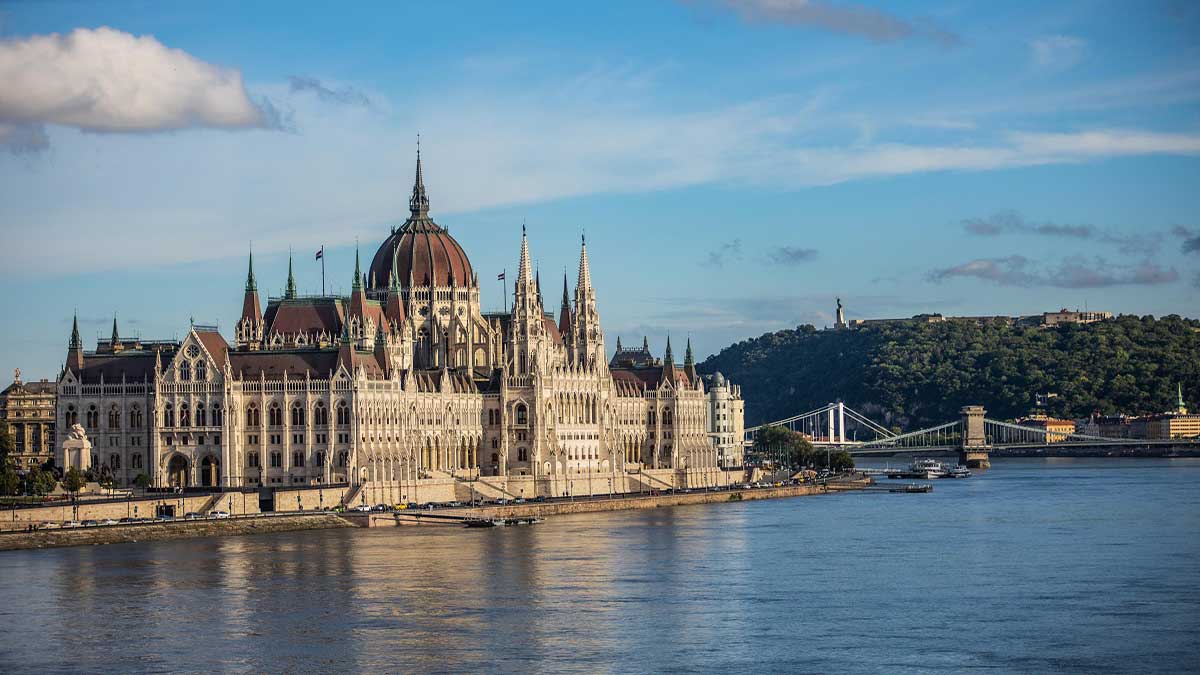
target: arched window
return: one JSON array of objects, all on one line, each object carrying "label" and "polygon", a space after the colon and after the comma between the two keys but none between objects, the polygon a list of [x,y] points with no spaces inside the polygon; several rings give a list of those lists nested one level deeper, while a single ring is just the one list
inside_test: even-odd
[{"label": "arched window", "polygon": [[338,401],[337,408],[336,421],[338,426],[350,426],[350,413],[349,408],[345,401]]},{"label": "arched window", "polygon": [[273,427],[282,426],[283,423],[282,418],[282,412],[279,404],[273,402],[270,406],[268,412],[268,424]]},{"label": "arched window", "polygon": [[305,409],[302,403],[297,402],[293,404],[291,411],[291,426],[305,426]]},{"label": "arched window", "polygon": [[181,361],[178,368],[178,376],[180,381],[189,381],[191,378],[191,374],[190,363],[186,361]]},{"label": "arched window", "polygon": [[78,423],[78,413],[74,405],[69,405],[67,409],[65,422],[68,429]]},{"label": "arched window", "polygon": [[142,411],[141,411],[139,406],[135,404],[131,408],[129,412],[129,425],[131,429],[137,429],[141,428],[143,421]]},{"label": "arched window", "polygon": [[108,425],[110,430],[119,430],[121,417],[119,407],[115,404],[113,404],[110,409],[108,419]]},{"label": "arched window", "polygon": [[164,409],[163,414],[163,427],[174,427],[174,409],[171,404],[167,404]]},{"label": "arched window", "polygon": [[673,419],[672,412],[670,408],[663,408],[663,425],[673,425]]},{"label": "arched window", "polygon": [[313,419],[316,426],[328,426],[328,411],[323,402],[318,401],[314,407],[314,414]]},{"label": "arched window", "polygon": [[206,411],[203,404],[198,404],[195,413],[196,426],[207,426],[207,418]]},{"label": "arched window", "polygon": [[87,427],[90,429],[97,429],[99,425],[98,422],[98,412],[95,405],[90,405],[86,415]]},{"label": "arched window", "polygon": [[113,470],[119,470],[121,467],[121,462],[120,455],[115,453],[110,456],[109,468]]},{"label": "arched window", "polygon": [[136,453],[131,456],[131,468],[136,469],[141,469],[143,464],[142,454]]},{"label": "arched window", "polygon": [[196,361],[195,370],[195,379],[198,381],[207,381],[206,362],[202,360]]},{"label": "arched window", "polygon": [[188,427],[191,423],[191,419],[188,405],[185,403],[180,405],[179,410],[179,426],[184,427]]},{"label": "arched window", "polygon": [[250,403],[246,410],[246,427],[259,427],[261,424],[261,420],[260,411],[255,403]]},{"label": "arched window", "polygon": [[213,426],[220,426],[223,424],[222,411],[221,407],[218,405],[214,405],[211,412],[211,421]]},{"label": "arched window", "polygon": [[516,425],[528,425],[528,412],[527,407],[523,404],[517,404],[515,411],[516,417]]}]

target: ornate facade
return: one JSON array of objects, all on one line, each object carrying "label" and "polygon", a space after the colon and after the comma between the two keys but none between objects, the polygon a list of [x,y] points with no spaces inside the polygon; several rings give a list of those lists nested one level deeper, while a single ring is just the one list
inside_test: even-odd
[{"label": "ornate facade", "polygon": [[609,361],[584,240],[573,294],[565,277],[558,313],[550,312],[530,263],[529,242],[523,231],[511,312],[483,313],[478,278],[462,246],[431,218],[418,155],[409,218],[383,242],[364,273],[357,258],[349,297],[297,295],[290,260],[286,291],[262,310],[251,256],[239,322],[231,345],[215,328],[193,325],[183,340],[170,342],[122,341],[115,324],[111,341],[85,353],[76,327],[58,386],[58,422],[64,429],[82,423],[95,444],[94,460],[108,465],[120,486],[144,472],[155,486],[230,488],[368,483],[415,487],[423,481],[531,477],[541,493],[563,494],[581,474],[614,490],[626,489],[629,474],[669,470],[684,476],[733,468],[714,431],[741,429],[740,390],[722,381],[710,393],[695,367],[689,342],[683,366],[675,364],[669,339],[663,360],[653,358],[648,350],[618,350]]}]

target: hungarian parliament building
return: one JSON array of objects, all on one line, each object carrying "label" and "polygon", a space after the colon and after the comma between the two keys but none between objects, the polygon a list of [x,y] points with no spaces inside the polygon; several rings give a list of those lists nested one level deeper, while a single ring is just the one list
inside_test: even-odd
[{"label": "hungarian parliament building", "polygon": [[742,464],[744,407],[740,389],[717,373],[708,378],[697,372],[689,340],[682,365],[676,363],[669,338],[660,359],[645,342],[628,349],[618,341],[609,359],[584,240],[573,293],[565,279],[557,314],[548,305],[531,265],[528,239],[522,234],[511,310],[488,314],[481,310],[479,277],[461,244],[431,218],[418,154],[409,218],[382,242],[364,273],[357,255],[350,296],[299,296],[289,263],[286,291],[262,308],[251,255],[241,312],[231,343],[214,327],[193,325],[182,340],[158,341],[121,338],[115,319],[111,337],[87,352],[75,324],[57,389],[56,422],[63,439],[71,428],[89,441],[91,452],[71,457],[59,444],[58,466],[110,471],[117,486],[132,486],[143,473],[155,487],[235,489],[369,483],[395,485],[471,480],[526,481],[529,494],[565,494],[585,476],[596,492],[627,490],[661,481],[676,486],[726,482]]}]

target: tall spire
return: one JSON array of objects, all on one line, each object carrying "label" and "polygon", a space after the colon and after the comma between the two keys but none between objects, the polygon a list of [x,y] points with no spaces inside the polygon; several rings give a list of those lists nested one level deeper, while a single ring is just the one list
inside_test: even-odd
[{"label": "tall spire", "polygon": [[251,249],[249,256],[248,271],[245,289],[248,292],[257,291],[257,287],[253,269],[253,255]]},{"label": "tall spire", "polygon": [[616,351],[619,352],[623,349],[620,336],[618,335],[616,343]]},{"label": "tall spire", "polygon": [[530,263],[527,236],[524,223],[522,226],[522,239],[518,275],[516,283],[517,288],[523,284],[527,287],[533,284],[533,279]]},{"label": "tall spire", "polygon": [[564,337],[564,342],[571,329],[571,309],[568,288],[567,274],[564,269],[564,280],[562,300],[561,303],[558,327],[560,336]]},{"label": "tall spire", "polygon": [[1182,393],[1182,387],[1181,383],[1177,383],[1177,413],[1181,415],[1187,415],[1187,408]]},{"label": "tall spire", "polygon": [[420,140],[418,134],[417,147],[417,155],[415,177],[412,195],[410,198],[410,213],[413,218],[427,217],[429,208],[429,200],[424,186],[420,153]]},{"label": "tall spire", "polygon": [[69,346],[70,349],[82,349],[83,346],[79,331],[77,317],[77,312],[76,312],[73,319],[73,326]]},{"label": "tall spire", "polygon": [[649,353],[648,338],[648,337],[644,335],[643,342],[642,350],[647,353]]},{"label": "tall spire", "polygon": [[582,237],[581,253],[579,267],[579,272],[577,288],[579,292],[587,293],[591,288],[590,267],[587,254],[586,241],[586,236]]},{"label": "tall spire", "polygon": [[360,291],[362,287],[362,277],[360,263],[359,250],[356,245],[355,269],[354,274],[354,279],[352,285],[352,290],[356,292]]},{"label": "tall spire", "polygon": [[114,313],[112,328],[112,332],[110,341],[112,346],[114,347],[120,343],[120,339],[118,330],[117,317],[116,313]]},{"label": "tall spire", "polygon": [[292,252],[289,250],[288,278],[285,293],[285,299],[295,299],[296,295],[296,287],[293,270]]},{"label": "tall spire", "polygon": [[666,345],[666,349],[664,359],[664,364],[674,365],[673,355],[670,337],[668,334]]},{"label": "tall spire", "polygon": [[568,280],[566,272],[564,269],[564,278],[563,291],[561,305],[562,309],[569,309],[570,305]]},{"label": "tall spire", "polygon": [[687,343],[684,366],[689,367],[694,366],[694,361],[693,352],[689,336]]}]

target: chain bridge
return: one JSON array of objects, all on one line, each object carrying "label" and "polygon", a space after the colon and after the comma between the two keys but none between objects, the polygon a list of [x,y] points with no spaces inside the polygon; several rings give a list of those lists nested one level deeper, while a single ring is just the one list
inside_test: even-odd
[{"label": "chain bridge", "polygon": [[784,419],[745,429],[745,440],[748,446],[754,443],[759,432],[766,427],[779,426],[805,435],[816,448],[841,448],[856,456],[922,453],[959,452],[961,464],[974,468],[987,468],[990,464],[990,453],[995,450],[1047,448],[1112,448],[1156,446],[1199,446],[1200,439],[1150,439],[1112,438],[1016,424],[987,418],[983,406],[964,406],[960,418],[930,427],[905,433],[897,433],[839,402]]}]

